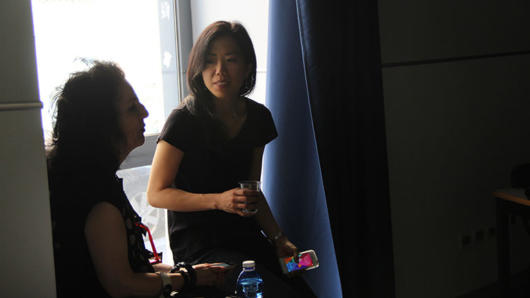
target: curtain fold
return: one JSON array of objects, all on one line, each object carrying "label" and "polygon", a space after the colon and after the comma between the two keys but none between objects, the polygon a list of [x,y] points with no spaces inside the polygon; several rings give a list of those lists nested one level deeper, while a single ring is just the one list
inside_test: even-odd
[{"label": "curtain fold", "polygon": [[296,0],[303,63],[324,188],[344,297],[395,297],[391,222],[382,83],[381,78],[377,1],[367,0],[351,0],[336,6],[324,1]]},{"label": "curtain fold", "polygon": [[321,264],[319,268],[304,273],[304,277],[318,297],[342,297],[341,288],[325,196],[310,110],[300,45],[296,7],[295,0],[270,0],[269,23],[269,48],[266,104],[271,111],[279,133],[279,137],[266,147],[264,161],[263,190],[277,219],[284,231],[300,250],[315,249]]}]

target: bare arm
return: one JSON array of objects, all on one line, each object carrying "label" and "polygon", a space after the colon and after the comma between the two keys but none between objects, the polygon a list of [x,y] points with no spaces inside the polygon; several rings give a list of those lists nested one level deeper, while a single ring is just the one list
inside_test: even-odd
[{"label": "bare arm", "polygon": [[226,212],[233,213],[243,216],[250,216],[245,213],[240,210],[244,208],[252,209],[253,206],[247,204],[247,200],[240,189],[236,188],[220,193],[200,194],[187,192],[183,190],[171,187],[178,172],[182,160],[184,156],[184,152],[161,139],[157,145],[151,169],[147,190],[147,194],[148,202],[154,207],[183,212],[202,211],[219,209]]},{"label": "bare arm", "polygon": [[[109,203],[103,202],[96,205],[89,214],[85,226],[85,236],[93,264],[99,280],[107,293],[113,297],[127,297],[131,296],[142,297],[151,297],[160,295],[162,285],[161,277],[155,273],[134,273],[129,264],[126,231],[122,216],[117,208]],[[197,274],[197,285],[221,285],[227,270],[214,264],[200,264],[194,266]],[[179,273],[168,273],[174,290],[180,290],[184,285],[183,276]],[[169,272],[170,266],[160,264],[155,266],[155,270],[162,272]]]},{"label": "bare arm", "polygon": [[154,207],[163,208],[175,211],[199,211],[212,210],[216,209],[215,204],[215,200],[211,194],[197,194],[188,192],[178,189],[172,187],[173,182],[178,172],[184,154],[181,150],[162,140],[161,139],[157,145],[152,164],[147,190],[147,194],[148,202]]},{"label": "bare arm", "polygon": [[[87,218],[85,225],[85,236],[97,276],[105,290],[113,297],[142,296],[154,296],[160,294],[162,285],[160,276],[154,273],[134,273],[130,267],[128,257],[128,252],[125,225],[118,209],[106,201],[98,204],[92,209]],[[181,274],[175,274],[171,277],[174,289],[178,289],[182,287],[184,283]]]},{"label": "bare arm", "polygon": [[[297,249],[295,245],[291,243],[283,233],[280,227],[274,217],[263,194],[261,198],[258,202],[257,207],[259,211],[256,213],[255,217],[258,223],[268,237],[272,240],[277,249],[278,256],[288,256],[297,254]],[[259,147],[254,150],[254,154],[251,166],[251,179],[256,180],[260,180],[261,174],[262,157],[264,151],[264,147]],[[273,238],[279,235],[282,235],[276,239]]]}]

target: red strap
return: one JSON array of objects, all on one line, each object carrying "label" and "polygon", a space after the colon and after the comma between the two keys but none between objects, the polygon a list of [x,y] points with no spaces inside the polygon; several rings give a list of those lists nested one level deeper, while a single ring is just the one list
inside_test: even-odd
[{"label": "red strap", "polygon": [[150,231],[148,227],[144,225],[140,222],[136,222],[135,225],[147,231],[151,245],[154,257],[155,257],[155,261],[150,263],[154,264],[161,263],[162,261],[157,252],[154,243],[153,238]]}]

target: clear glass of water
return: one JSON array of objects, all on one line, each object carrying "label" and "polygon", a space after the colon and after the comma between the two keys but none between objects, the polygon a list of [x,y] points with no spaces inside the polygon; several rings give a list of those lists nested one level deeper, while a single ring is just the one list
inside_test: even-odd
[{"label": "clear glass of water", "polygon": [[[239,183],[239,187],[242,189],[246,189],[253,190],[260,192],[261,191],[260,186],[260,181],[256,180],[248,180],[244,181],[240,181]],[[254,214],[258,212],[258,209],[253,209],[251,210],[247,209],[243,209],[242,211],[246,213]]]}]

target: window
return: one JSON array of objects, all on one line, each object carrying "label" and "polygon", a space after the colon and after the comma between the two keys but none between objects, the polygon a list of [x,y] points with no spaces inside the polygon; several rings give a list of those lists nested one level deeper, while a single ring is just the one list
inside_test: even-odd
[{"label": "window", "polygon": [[248,1],[244,0],[111,0],[32,0],[32,4],[39,82],[40,97],[43,104],[42,121],[45,137],[49,137],[52,131],[51,102],[59,87],[66,81],[70,73],[87,68],[87,63],[93,60],[105,60],[117,62],[125,72],[126,76],[150,114],[146,120],[146,144],[132,152],[126,161],[122,164],[122,168],[149,165],[153,155],[157,136],[165,120],[171,111],[187,93],[185,79],[188,57],[193,42],[204,28],[210,23],[217,20],[239,21],[246,27],[253,41],[257,57],[257,74],[256,87],[249,97],[261,103],[265,103],[266,68],[267,62],[267,40],[268,0]]},{"label": "window", "polygon": [[[176,69],[176,51],[167,45],[174,43],[175,35],[163,26],[164,20],[169,18],[170,8],[167,1],[123,0],[102,1],[86,0],[32,0],[36,43],[40,93],[44,107],[42,116],[44,129],[47,135],[51,130],[51,115],[50,104],[57,87],[61,86],[72,72],[85,69],[92,60],[104,60],[117,62],[122,68],[141,100],[150,112],[150,116],[146,120],[146,133],[150,134],[158,132],[163,124],[167,113],[165,102],[170,100],[173,105],[174,99],[170,95],[174,95],[174,90],[168,90],[168,85],[178,87]],[[169,75],[173,75],[171,79],[165,79]]]},{"label": "window", "polygon": [[[186,94],[185,72],[192,43],[206,26],[216,20],[239,21],[247,28],[255,47],[258,65],[256,87],[249,97],[261,103],[265,103],[265,87],[266,71],[268,0],[65,0],[32,0],[32,4],[40,95],[43,104],[42,117],[45,138],[50,137],[52,129],[51,108],[52,100],[58,89],[67,80],[70,73],[88,68],[91,61],[96,60],[115,61],[124,70],[126,77],[149,112],[149,117],[145,119],[146,127],[146,143],[132,151],[117,174],[124,179],[124,189],[132,205],[152,232],[157,250],[163,252],[163,263],[172,263],[167,237],[166,217],[164,210],[153,208],[147,204],[145,191],[158,134],[169,114]],[[145,244],[150,250],[150,243]]]}]

